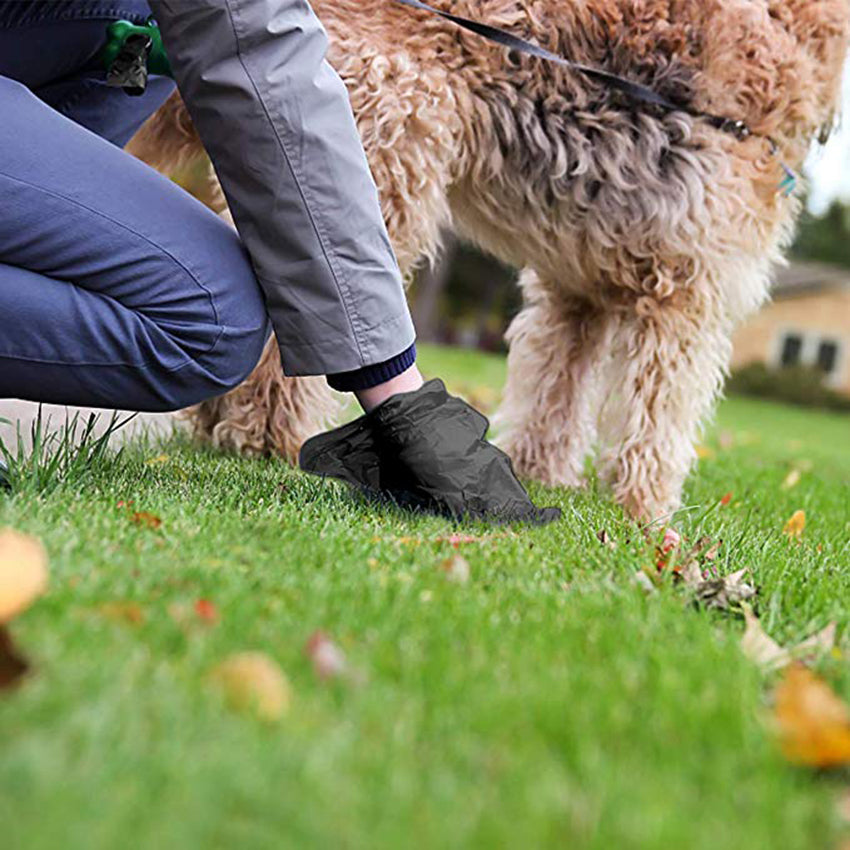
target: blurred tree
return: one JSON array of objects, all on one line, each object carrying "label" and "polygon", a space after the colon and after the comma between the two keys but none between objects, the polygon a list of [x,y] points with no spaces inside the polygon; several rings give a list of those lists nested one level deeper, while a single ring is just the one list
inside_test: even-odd
[{"label": "blurred tree", "polygon": [[792,257],[802,260],[811,260],[829,263],[850,268],[850,207],[836,200],[831,205],[824,216],[817,217],[806,211],[801,220],[796,241],[792,249]]},{"label": "blurred tree", "polygon": [[521,306],[521,296],[516,284],[517,272],[471,246],[449,236],[443,255],[433,269],[423,268],[417,275],[410,294],[413,315],[420,339],[499,351],[505,348],[503,338],[507,326]]}]

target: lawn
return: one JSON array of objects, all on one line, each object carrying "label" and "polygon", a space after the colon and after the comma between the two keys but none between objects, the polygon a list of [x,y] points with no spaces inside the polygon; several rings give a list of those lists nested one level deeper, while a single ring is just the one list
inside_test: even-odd
[{"label": "lawn", "polygon": [[[0,499],[0,523],[42,538],[50,555],[49,592],[14,624],[15,637],[36,668],[23,687],[0,696],[0,847],[21,848],[547,847],[594,848],[833,848],[847,836],[835,803],[848,792],[848,774],[818,774],[785,762],[768,721],[774,676],[766,675],[739,650],[743,622],[732,615],[697,611],[670,581],[648,596],[634,574],[656,562],[653,547],[599,492],[533,491],[540,503],[561,505],[566,518],[554,527],[508,532],[463,529],[479,538],[453,547],[449,522],[369,509],[336,486],[302,476],[281,462],[227,457],[174,438],[164,443],[135,445],[97,465],[87,477],[41,494],[25,491]],[[850,654],[850,418],[736,399],[723,403],[688,488],[680,528],[691,541],[703,535],[724,541],[716,567],[724,574],[748,566],[760,591],[756,605],[766,629],[781,643],[792,643],[836,619],[841,649]],[[280,665],[291,683],[291,709],[276,723],[228,707],[209,672],[233,652],[263,651]],[[499,357],[429,349],[421,357],[426,370],[490,404],[504,372]],[[346,653],[349,676],[320,680],[303,648],[316,629],[324,632]],[[850,699],[848,655],[836,650],[815,668],[844,698]],[[440,563],[459,551],[471,566],[469,583],[449,582]],[[789,543],[782,526],[797,509],[805,509],[809,521],[800,545]],[[199,599],[213,603],[219,620],[209,624],[194,612]],[[160,528],[130,520],[136,510],[162,519]],[[803,470],[795,488],[781,488],[792,468]],[[613,548],[596,539],[602,528],[617,542]]]}]

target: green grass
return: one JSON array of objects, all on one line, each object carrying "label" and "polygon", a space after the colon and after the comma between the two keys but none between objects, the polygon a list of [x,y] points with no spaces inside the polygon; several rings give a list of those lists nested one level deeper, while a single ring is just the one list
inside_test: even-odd
[{"label": "green grass", "polygon": [[[632,577],[653,559],[652,549],[601,493],[532,490],[540,502],[562,505],[566,519],[554,527],[489,538],[461,547],[473,573],[467,586],[448,583],[437,565],[455,550],[437,539],[452,527],[443,521],[367,509],[336,487],[302,476],[279,462],[225,457],[175,438],[162,445],[138,445],[45,493],[25,484],[14,497],[0,497],[0,522],[43,538],[51,558],[50,592],[13,626],[37,671],[21,689],[0,699],[0,846],[19,848],[543,847],[598,848],[830,848],[843,837],[834,805],[848,778],[818,776],[785,763],[765,722],[771,683],[738,649],[742,625],[735,617],[695,612],[671,586],[647,598]],[[689,482],[681,526],[690,539],[705,534],[725,540],[719,569],[750,567],[760,590],[758,605],[765,626],[778,641],[796,641],[836,618],[843,650],[850,650],[850,419],[736,399],[725,402],[705,443],[715,450]],[[261,649],[279,662],[293,684],[292,710],[273,725],[228,709],[208,683],[209,670],[230,652]],[[484,355],[426,350],[423,366],[474,392],[501,381],[503,363]],[[345,650],[361,681],[321,683],[304,654],[304,644],[315,628],[325,630]],[[217,626],[181,623],[171,612],[200,598],[211,599],[222,613]],[[850,699],[850,668],[836,653],[820,662],[818,672]],[[781,533],[784,522],[800,507],[810,516],[802,546],[791,546]],[[163,518],[160,530],[137,526],[117,504],[121,499]],[[145,619],[140,624],[104,616],[104,603],[137,604]],[[794,490],[780,488],[790,468],[808,469]],[[600,545],[595,535],[603,527],[619,542],[616,550]],[[729,507],[716,507],[727,491],[735,494]]]}]

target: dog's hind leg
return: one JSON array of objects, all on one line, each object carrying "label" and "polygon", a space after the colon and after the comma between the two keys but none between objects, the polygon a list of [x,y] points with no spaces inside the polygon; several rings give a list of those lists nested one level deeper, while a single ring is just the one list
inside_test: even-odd
[{"label": "dog's hind leg", "polygon": [[635,301],[620,314],[614,331],[611,367],[616,376],[601,419],[604,445],[600,475],[612,485],[615,499],[634,517],[644,520],[659,520],[679,508],[683,484],[695,460],[700,426],[712,410],[731,357],[731,321],[722,316],[718,305],[708,293],[694,286],[685,291],[675,291],[665,299],[654,295],[635,295]]},{"label": "dog's hind leg", "polygon": [[497,429],[501,430],[500,442],[512,459],[518,473],[550,485],[579,486],[583,483],[584,460],[594,442],[600,385],[598,375],[607,350],[607,317],[585,300],[558,294],[556,288],[544,286],[534,272],[525,271],[521,279],[526,305],[508,329],[507,339],[509,343],[508,376],[502,405],[496,419]]},{"label": "dog's hind leg", "polygon": [[253,455],[277,454],[296,464],[300,448],[304,441],[336,422],[342,407],[322,377],[286,377],[282,371],[278,347],[273,337],[267,344],[259,364],[245,382],[225,395],[206,401],[186,411],[195,436],[220,448]]}]

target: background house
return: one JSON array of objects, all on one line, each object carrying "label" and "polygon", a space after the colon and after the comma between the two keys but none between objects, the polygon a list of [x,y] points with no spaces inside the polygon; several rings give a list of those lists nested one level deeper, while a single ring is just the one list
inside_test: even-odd
[{"label": "background house", "polygon": [[735,337],[733,370],[754,363],[763,363],[772,368],[799,366],[815,367],[824,373],[826,386],[850,397],[850,270],[821,263],[797,262],[777,273],[773,293],[774,300],[740,329]]}]

